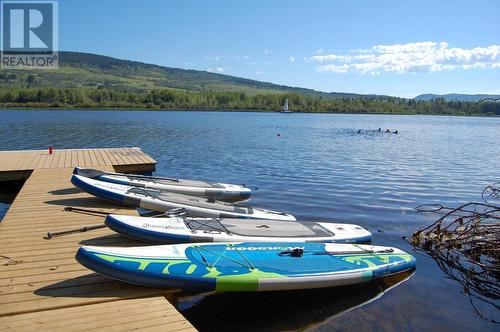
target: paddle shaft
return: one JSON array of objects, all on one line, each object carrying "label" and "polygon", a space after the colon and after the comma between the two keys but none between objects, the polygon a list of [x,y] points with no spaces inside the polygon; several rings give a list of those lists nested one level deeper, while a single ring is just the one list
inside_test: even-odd
[{"label": "paddle shaft", "polygon": [[48,232],[44,239],[51,239],[55,237],[72,234],[77,233],[86,232],[92,230],[104,228],[107,226],[103,224],[98,224],[100,225],[85,226],[80,228],[62,231],[56,232]]},{"label": "paddle shaft", "polygon": [[[80,228],[55,232],[48,232],[44,239],[51,239],[55,237],[78,233],[86,232],[92,230],[104,228],[107,226],[103,224],[99,224],[97,225],[85,226]],[[88,214],[107,215],[111,214],[106,212],[102,211],[86,209],[81,208],[69,207],[64,207],[64,211]]]},{"label": "paddle shaft", "polygon": [[[48,232],[44,239],[51,239],[55,237],[78,233],[86,232],[92,230],[104,228],[107,226],[104,224],[99,224],[97,225],[85,226],[80,228],[55,232]],[[65,207],[63,211],[90,214],[104,215],[106,216],[110,214],[110,213],[102,211],[81,208],[69,207]],[[156,217],[164,216],[160,215]]]}]

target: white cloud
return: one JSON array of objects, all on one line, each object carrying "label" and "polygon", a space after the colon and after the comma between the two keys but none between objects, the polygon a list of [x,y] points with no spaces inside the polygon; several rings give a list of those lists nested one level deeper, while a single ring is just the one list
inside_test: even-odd
[{"label": "white cloud", "polygon": [[208,72],[219,73],[224,73],[227,69],[223,67],[218,67],[214,68],[208,68],[207,70]]},{"label": "white cloud", "polygon": [[324,49],[322,48],[318,49],[314,52],[317,54],[323,54],[324,53]]},{"label": "white cloud", "polygon": [[295,62],[295,57],[294,56],[290,56],[290,58],[289,56],[290,62]]},{"label": "white cloud", "polygon": [[331,54],[327,55],[319,55],[313,56],[309,58],[311,60],[320,62],[327,61],[341,61],[345,62],[349,61],[352,57],[347,55],[348,56],[342,55]]},{"label": "white cloud", "polygon": [[266,48],[265,47],[264,52],[267,56],[268,55],[270,54],[270,50]]},{"label": "white cloud", "polygon": [[376,45],[368,49],[349,51],[349,54],[331,54],[310,56],[307,60],[326,64],[317,65],[316,70],[320,72],[331,72],[340,73],[355,72],[365,74],[379,74],[383,72],[398,73],[436,72],[446,70],[485,68],[500,68],[500,45],[493,45],[468,49],[452,47],[446,42],[415,42],[415,43],[384,45]]},{"label": "white cloud", "polygon": [[260,75],[264,73],[261,71],[256,71],[255,74]]}]

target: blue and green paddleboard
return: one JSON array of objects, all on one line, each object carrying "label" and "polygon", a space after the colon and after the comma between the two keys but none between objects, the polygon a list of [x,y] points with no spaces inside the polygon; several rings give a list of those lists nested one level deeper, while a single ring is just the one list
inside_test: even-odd
[{"label": "blue and green paddleboard", "polygon": [[160,287],[173,287],[187,289],[210,291],[263,291],[319,288],[358,284],[413,269],[417,260],[411,255],[396,248],[366,245],[319,243],[269,243],[247,242],[245,243],[229,243],[164,245],[140,247],[103,247],[83,246],[77,251],[76,259],[86,267],[106,276],[126,282],[147,286]]}]

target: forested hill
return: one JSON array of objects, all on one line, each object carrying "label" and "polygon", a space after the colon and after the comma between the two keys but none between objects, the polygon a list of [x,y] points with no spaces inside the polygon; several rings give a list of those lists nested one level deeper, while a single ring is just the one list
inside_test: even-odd
[{"label": "forested hill", "polygon": [[377,95],[362,95],[350,93],[328,93],[302,88],[285,86],[210,72],[166,67],[134,61],[117,59],[111,57],[93,54],[76,52],[59,52],[59,70],[0,71],[0,87],[46,87],[65,88],[88,87],[107,87],[124,88],[130,91],[150,90],[156,88],[173,88],[187,91],[242,92],[250,95],[261,94],[295,93],[307,96],[320,96],[326,98],[377,98]]},{"label": "forested hill", "polygon": [[475,102],[491,100],[500,99],[500,95],[480,94],[458,94],[452,93],[454,94],[445,94],[441,95],[435,94],[423,94],[418,96],[413,99],[423,101],[430,101],[442,98],[446,101],[454,101],[471,102]]},{"label": "forested hill", "polygon": [[58,70],[0,70],[0,108],[127,108],[209,110],[234,110],[279,111],[282,107],[284,100],[288,97],[290,109],[295,112],[364,113],[479,115],[500,116],[500,102],[492,100],[479,102],[446,101],[443,97],[428,101],[373,95],[363,95],[344,93],[327,93],[301,88],[290,87],[201,71],[171,68],[85,53],[60,52],[60,66]]}]

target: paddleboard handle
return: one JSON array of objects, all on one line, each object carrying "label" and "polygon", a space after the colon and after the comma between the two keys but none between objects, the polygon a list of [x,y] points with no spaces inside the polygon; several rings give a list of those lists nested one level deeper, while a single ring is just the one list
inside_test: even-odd
[{"label": "paddleboard handle", "polygon": [[164,215],[167,217],[179,217],[186,216],[187,214],[187,210],[184,208],[173,208],[166,211],[165,211]]},{"label": "paddleboard handle", "polygon": [[304,248],[298,247],[294,247],[296,248],[290,248],[279,253],[279,256],[283,256],[288,255],[292,257],[302,257],[304,253]]}]

